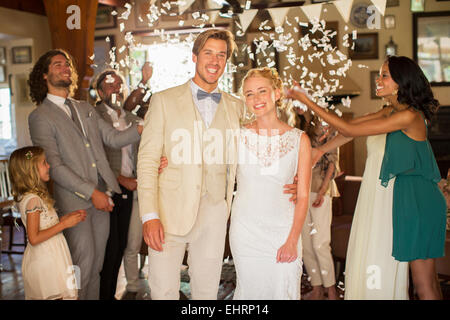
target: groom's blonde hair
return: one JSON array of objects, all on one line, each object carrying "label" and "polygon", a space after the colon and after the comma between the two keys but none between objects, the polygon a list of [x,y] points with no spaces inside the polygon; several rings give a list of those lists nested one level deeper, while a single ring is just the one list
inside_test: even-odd
[{"label": "groom's blonde hair", "polygon": [[236,47],[233,34],[229,31],[224,29],[209,29],[199,34],[196,39],[193,46],[192,53],[198,56],[201,50],[204,46],[207,40],[210,39],[224,40],[227,44],[227,58],[228,60]]}]

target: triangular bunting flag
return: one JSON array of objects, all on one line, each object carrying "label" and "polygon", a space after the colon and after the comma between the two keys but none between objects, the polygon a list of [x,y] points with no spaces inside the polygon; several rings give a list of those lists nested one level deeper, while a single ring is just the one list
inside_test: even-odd
[{"label": "triangular bunting flag", "polygon": [[343,20],[347,23],[349,22],[350,15],[352,7],[353,1],[354,0],[338,0],[340,1],[335,1],[333,2],[341,16]]},{"label": "triangular bunting flag", "polygon": [[276,28],[277,27],[281,26],[284,24],[285,18],[288,13],[290,9],[289,7],[285,8],[275,8],[267,9],[269,13],[272,18],[273,22]]},{"label": "triangular bunting flag", "polygon": [[249,10],[244,10],[239,16],[240,22],[242,27],[242,31],[245,33],[249,25],[250,25],[258,11],[258,9],[251,9]]},{"label": "triangular bunting flag", "polygon": [[[209,21],[210,23],[214,23],[217,18],[219,14],[219,12],[218,10],[216,11],[211,11],[206,14],[208,14],[210,18]],[[215,1],[211,0],[207,0],[207,6],[209,9],[220,9],[221,7]]]},{"label": "triangular bunting flag", "polygon": [[314,4],[312,5],[302,6],[301,8],[310,21],[314,19],[316,19],[320,20],[320,18],[322,10],[322,3],[318,4]]},{"label": "triangular bunting flag", "polygon": [[372,2],[375,6],[382,16],[384,16],[385,13],[386,3],[388,1],[384,0],[371,0]]},{"label": "triangular bunting flag", "polygon": [[196,0],[184,0],[182,1],[178,1],[178,10],[180,15],[184,13],[195,1]]}]

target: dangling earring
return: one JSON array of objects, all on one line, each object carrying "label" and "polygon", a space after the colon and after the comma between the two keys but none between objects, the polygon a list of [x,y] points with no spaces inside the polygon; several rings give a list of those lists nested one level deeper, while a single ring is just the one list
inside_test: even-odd
[{"label": "dangling earring", "polygon": [[277,116],[280,120],[281,117],[281,112],[280,108],[281,110],[280,106],[276,106],[276,110]]},{"label": "dangling earring", "polygon": [[244,113],[243,122],[245,123],[254,121],[256,118],[255,114],[250,111],[247,107],[245,103],[244,105]]},{"label": "dangling earring", "polygon": [[393,90],[392,95],[397,95],[398,93],[398,89],[394,89],[394,92]]}]

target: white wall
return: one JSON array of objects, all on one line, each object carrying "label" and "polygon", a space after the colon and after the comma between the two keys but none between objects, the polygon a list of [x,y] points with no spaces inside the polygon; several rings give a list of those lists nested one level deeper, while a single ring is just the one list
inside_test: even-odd
[{"label": "white wall", "polygon": [[[16,76],[19,75],[29,74],[33,65],[42,54],[51,49],[51,40],[47,17],[15,10],[8,9],[0,7],[0,33],[13,36],[13,39],[0,41],[0,45],[7,47],[7,74],[14,74],[11,82],[13,94],[17,92],[12,98],[15,121],[16,134],[18,147],[26,146],[31,144],[28,127],[28,115],[35,108],[31,102],[25,102],[19,103],[16,99],[19,93],[18,90],[24,90],[24,88],[16,88]],[[15,46],[32,46],[32,63],[28,64],[12,64],[11,48]]]}]

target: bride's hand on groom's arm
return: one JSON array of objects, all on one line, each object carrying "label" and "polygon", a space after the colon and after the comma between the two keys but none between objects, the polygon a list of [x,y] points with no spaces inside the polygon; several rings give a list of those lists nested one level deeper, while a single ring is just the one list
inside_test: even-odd
[{"label": "bride's hand on groom's arm", "polygon": [[143,234],[144,240],[148,246],[154,250],[159,251],[163,251],[162,245],[164,242],[164,231],[163,226],[160,221],[160,219],[154,219],[152,220],[146,221],[143,226]]},{"label": "bride's hand on groom's arm", "polygon": [[297,181],[298,183],[297,173],[294,178],[294,180],[293,184],[288,184],[284,185],[284,193],[287,194],[292,194],[291,198],[288,200],[291,201],[295,204],[297,200]]},{"label": "bride's hand on groom's arm", "polygon": [[298,256],[297,251],[297,244],[293,242],[289,241],[287,241],[283,246],[278,249],[277,254],[276,260],[277,264],[279,262],[283,263],[285,262],[290,263],[296,260]]}]

